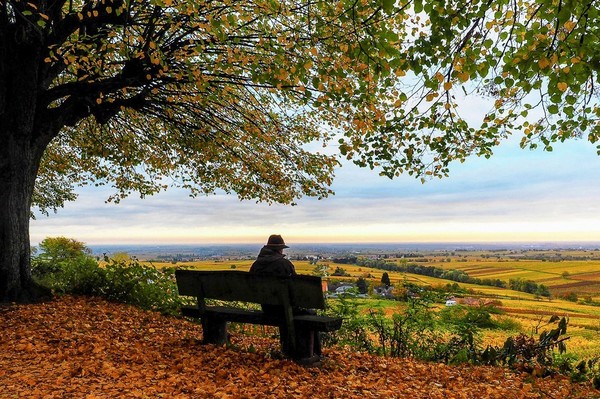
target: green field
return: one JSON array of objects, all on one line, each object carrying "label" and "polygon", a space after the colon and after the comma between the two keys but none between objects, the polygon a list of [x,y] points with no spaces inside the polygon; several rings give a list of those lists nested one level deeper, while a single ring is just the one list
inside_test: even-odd
[{"label": "green field", "polygon": [[[552,293],[552,299],[538,297],[532,294],[502,288],[471,284],[458,283],[460,287],[468,289],[470,293],[462,299],[493,300],[505,313],[498,317],[509,317],[519,323],[520,331],[528,334],[534,333],[541,323],[552,315],[569,316],[569,339],[567,343],[569,352],[582,357],[600,356],[600,306],[557,299],[561,293],[574,292],[581,298],[591,299],[597,304],[600,300],[600,259],[554,260],[511,259],[506,257],[488,255],[480,253],[462,253],[458,255],[434,255],[417,259],[419,264],[441,268],[463,270],[472,277],[507,280],[519,278],[546,285]],[[372,285],[379,285],[383,274],[382,270],[361,266],[334,263],[327,260],[320,260],[318,265],[327,267],[330,274],[339,266],[348,274],[343,277],[333,276],[323,277],[331,282],[344,280],[354,282],[360,277],[364,278]],[[152,263],[158,267],[173,266],[206,270],[248,270],[253,260],[209,260],[192,262],[168,263]],[[445,286],[452,281],[420,275],[390,271],[389,274],[392,285],[407,281],[419,285],[434,286]],[[371,307],[383,307],[388,314],[401,310],[403,304],[394,300],[364,299],[364,309]],[[514,335],[516,331],[501,331],[484,331],[484,343],[500,344],[510,335]],[[314,274],[316,266],[306,261],[294,261],[298,274]],[[575,252],[569,252],[570,256],[577,256]],[[403,262],[414,260],[403,258]],[[397,258],[388,260],[400,262]]]}]

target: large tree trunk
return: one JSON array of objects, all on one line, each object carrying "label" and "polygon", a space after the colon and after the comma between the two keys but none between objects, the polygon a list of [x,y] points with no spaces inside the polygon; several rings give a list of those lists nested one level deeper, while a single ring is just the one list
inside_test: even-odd
[{"label": "large tree trunk", "polygon": [[40,128],[49,124],[40,123],[38,109],[39,81],[39,70],[41,54],[41,38],[33,27],[7,24],[3,25],[0,29],[0,302],[28,302],[38,300],[44,292],[32,281],[30,262],[30,247],[29,226],[31,201],[36,177],[42,155],[51,137],[43,134]]},{"label": "large tree trunk", "polygon": [[17,96],[20,101],[9,102],[5,107],[6,112],[0,115],[0,135],[2,143],[0,147],[0,302],[19,302],[23,303],[35,301],[45,298],[48,293],[33,282],[31,274],[29,225],[33,190],[42,155],[47,144],[47,140],[41,140],[39,135],[33,134],[36,130],[35,115],[35,97],[27,99],[24,92]]},{"label": "large tree trunk", "polygon": [[35,159],[35,151],[30,150],[28,140],[24,140],[20,137],[10,137],[0,149],[0,295],[0,302],[7,302],[11,301],[26,302],[38,300],[42,293],[32,281],[30,263],[30,246],[29,227],[31,198],[39,161]]}]

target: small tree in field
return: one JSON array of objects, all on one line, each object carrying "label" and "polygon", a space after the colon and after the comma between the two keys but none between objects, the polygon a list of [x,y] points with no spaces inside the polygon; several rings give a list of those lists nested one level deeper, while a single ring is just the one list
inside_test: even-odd
[{"label": "small tree in field", "polygon": [[385,271],[382,275],[381,279],[381,283],[386,286],[388,287],[391,286],[391,281],[388,273],[386,272]]},{"label": "small tree in field", "polygon": [[58,263],[66,260],[73,259],[82,256],[90,255],[91,251],[84,243],[77,240],[64,237],[47,237],[38,245],[38,249],[40,252],[38,258],[48,262]]},{"label": "small tree in field", "polygon": [[91,256],[92,251],[82,242],[77,240],[64,237],[48,237],[43,240],[33,252],[35,256],[32,262],[32,272],[38,279],[42,279],[53,273],[59,272],[70,265],[91,265],[97,268],[97,263]]},{"label": "small tree in field", "polygon": [[356,282],[356,285],[359,293],[362,294],[367,294],[369,288],[368,285],[367,281],[364,278],[360,277],[359,277]]}]

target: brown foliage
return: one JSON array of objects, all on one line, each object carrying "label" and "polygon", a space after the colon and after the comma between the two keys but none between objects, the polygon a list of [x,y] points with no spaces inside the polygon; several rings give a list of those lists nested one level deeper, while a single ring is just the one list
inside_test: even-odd
[{"label": "brown foliage", "polygon": [[321,367],[306,368],[287,360],[279,360],[274,357],[279,345],[277,340],[236,334],[232,337],[234,349],[200,345],[201,327],[190,322],[98,299],[63,297],[52,302],[34,305],[18,305],[0,308],[0,398],[334,398],[426,398],[430,399],[475,398],[521,399],[546,398],[600,398],[600,393],[582,385],[575,385],[564,379],[534,379],[499,368],[463,366],[456,367],[408,360],[377,357],[337,349],[325,351],[326,358]]}]

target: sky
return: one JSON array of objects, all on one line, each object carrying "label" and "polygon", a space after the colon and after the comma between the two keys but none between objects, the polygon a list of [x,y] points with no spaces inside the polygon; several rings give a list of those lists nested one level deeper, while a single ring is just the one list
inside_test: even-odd
[{"label": "sky", "polygon": [[383,242],[388,243],[437,242],[529,242],[533,243],[600,242],[600,159],[594,145],[584,140],[573,140],[555,145],[553,152],[519,149],[516,137],[499,146],[490,159],[471,157],[464,163],[451,164],[449,178],[429,180],[424,184],[409,175],[392,180],[378,176],[376,172],[347,164],[337,170],[333,188],[336,194],[326,199],[303,198],[294,206],[258,204],[253,201],[240,201],[235,196],[222,194],[190,199],[186,191],[171,189],[164,193],[142,199],[132,196],[117,204],[105,203],[111,188],[82,188],[78,190],[79,198],[49,217],[39,216],[31,222],[31,238],[33,246],[48,236],[65,236],[90,244],[199,244],[264,243],[270,234],[282,234],[289,246],[295,243]]}]

